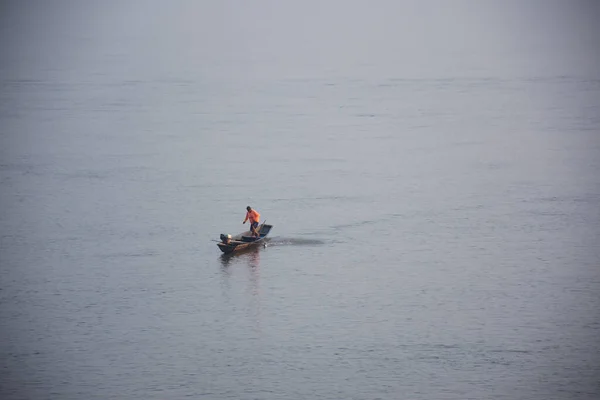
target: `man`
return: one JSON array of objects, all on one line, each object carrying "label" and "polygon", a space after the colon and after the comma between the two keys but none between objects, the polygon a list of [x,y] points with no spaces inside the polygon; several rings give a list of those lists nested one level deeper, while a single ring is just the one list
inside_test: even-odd
[{"label": "man", "polygon": [[259,224],[260,218],[260,214],[255,210],[253,210],[249,205],[245,208],[247,209],[247,213],[243,223],[244,225],[249,219],[250,223],[250,230],[254,236],[258,237],[259,235],[258,231],[256,230]]}]

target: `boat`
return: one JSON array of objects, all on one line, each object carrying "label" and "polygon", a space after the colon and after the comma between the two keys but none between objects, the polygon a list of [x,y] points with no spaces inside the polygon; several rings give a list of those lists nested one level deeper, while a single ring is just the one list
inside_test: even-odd
[{"label": "boat", "polygon": [[252,235],[252,231],[246,231],[234,236],[222,234],[220,236],[221,241],[216,244],[223,253],[227,254],[258,246],[265,243],[266,238],[273,226],[264,223],[258,226],[257,231],[259,235],[258,237]]}]

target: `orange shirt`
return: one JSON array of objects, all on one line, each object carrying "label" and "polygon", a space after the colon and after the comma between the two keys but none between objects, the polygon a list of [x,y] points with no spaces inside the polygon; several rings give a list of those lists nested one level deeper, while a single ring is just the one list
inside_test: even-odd
[{"label": "orange shirt", "polygon": [[247,212],[246,217],[244,221],[245,223],[248,219],[252,223],[256,222],[258,223],[260,219],[260,215],[257,211],[253,210]]}]

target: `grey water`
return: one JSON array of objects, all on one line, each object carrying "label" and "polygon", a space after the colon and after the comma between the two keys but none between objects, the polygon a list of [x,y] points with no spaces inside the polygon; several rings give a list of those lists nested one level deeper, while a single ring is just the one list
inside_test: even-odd
[{"label": "grey water", "polygon": [[[593,1],[523,1],[239,2],[79,1],[0,2],[0,398],[7,399],[600,399],[600,85],[599,6]],[[221,233],[236,234],[247,229],[242,223],[246,205],[252,205],[273,228],[267,245],[233,256],[222,256],[215,243]]]}]

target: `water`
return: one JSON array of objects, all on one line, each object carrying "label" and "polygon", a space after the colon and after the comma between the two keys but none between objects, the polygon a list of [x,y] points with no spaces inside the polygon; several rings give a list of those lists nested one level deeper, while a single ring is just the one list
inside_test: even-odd
[{"label": "water", "polygon": [[[593,3],[452,3],[383,3],[376,9],[358,3],[230,4],[107,2],[91,5],[59,1],[25,4],[3,3],[0,114],[1,141],[0,344],[2,399],[177,399],[186,397],[216,399],[513,399],[591,399],[600,397],[599,325],[600,83]],[[222,256],[213,241],[222,233],[237,234],[248,226],[241,224],[247,204],[255,207],[274,228],[267,246],[235,256]]]}]

